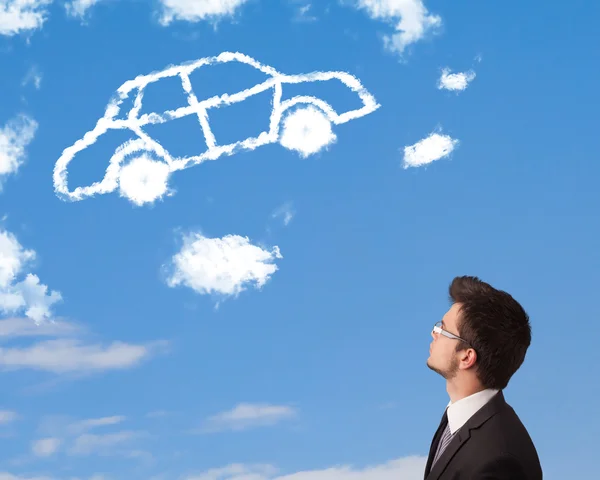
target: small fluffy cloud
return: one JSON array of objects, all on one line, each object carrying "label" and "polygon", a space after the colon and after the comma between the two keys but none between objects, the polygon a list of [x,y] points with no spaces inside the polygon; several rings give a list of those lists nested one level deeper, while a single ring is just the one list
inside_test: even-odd
[{"label": "small fluffy cloud", "polygon": [[61,300],[61,293],[54,291],[49,292],[47,286],[42,284],[37,276],[28,272],[21,281],[17,280],[23,271],[35,257],[35,251],[23,248],[14,235],[9,232],[0,229],[0,315],[14,315],[23,313],[38,323],[51,317],[50,307]]},{"label": "small fluffy cloud", "polygon": [[413,145],[404,147],[404,168],[415,167],[419,167],[448,156],[453,152],[459,141],[448,136],[437,133],[433,133]]},{"label": "small fluffy cloud", "polygon": [[443,24],[440,16],[429,13],[422,0],[356,0],[357,8],[365,10],[372,19],[384,21],[394,26],[396,32],[384,37],[385,46],[391,51],[402,55],[407,47],[425,37],[428,33],[434,31]]},{"label": "small fluffy cloud", "polygon": [[241,403],[231,410],[209,417],[201,431],[206,432],[215,432],[227,430],[239,431],[254,427],[274,425],[286,419],[295,417],[297,413],[295,409],[291,407],[282,405],[256,404]]},{"label": "small fluffy cloud", "polygon": [[193,233],[184,237],[182,249],[172,259],[172,263],[168,266],[172,272],[167,280],[168,285],[172,287],[183,285],[188,287],[201,294],[218,294],[230,296],[236,296],[252,284],[259,290],[279,268],[272,262],[283,257],[276,245],[269,251],[251,243],[248,238],[236,235],[227,235],[222,238],[208,238],[199,233]]},{"label": "small fluffy cloud", "polygon": [[175,20],[194,22],[205,20],[216,20],[223,17],[233,16],[236,12],[247,0],[159,0],[162,4],[162,13],[160,21],[163,25],[168,25]]},{"label": "small fluffy cloud", "polygon": [[42,27],[47,18],[47,7],[53,0],[0,0],[0,35],[12,36],[24,32],[32,31]]},{"label": "small fluffy cloud", "polygon": [[[37,129],[38,125],[36,121],[27,115],[20,115],[8,121],[4,126],[0,127],[0,189],[1,191],[3,178],[16,172],[25,160],[26,156],[26,148],[33,139]],[[0,1],[0,13],[2,8],[1,0]]]},{"label": "small fluffy cloud", "polygon": [[367,467],[360,469],[348,465],[332,467],[320,470],[307,470],[289,474],[277,475],[278,469],[270,465],[255,465],[233,464],[220,468],[212,469],[198,475],[187,476],[184,480],[323,480],[422,480],[427,458],[419,456],[410,456],[393,460],[386,463]]},{"label": "small fluffy cloud", "polygon": [[461,91],[465,90],[470,82],[475,79],[476,75],[474,71],[470,70],[466,72],[450,73],[452,71],[448,68],[444,68],[442,71],[442,74],[438,82],[438,89],[444,89],[452,91]]}]

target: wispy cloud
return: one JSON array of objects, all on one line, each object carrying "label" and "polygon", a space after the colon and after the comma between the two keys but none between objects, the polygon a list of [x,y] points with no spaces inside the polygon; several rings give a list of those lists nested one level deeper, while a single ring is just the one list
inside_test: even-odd
[{"label": "wispy cloud", "polygon": [[126,420],[126,416],[107,416],[109,417],[93,418],[75,422],[69,425],[67,429],[69,433],[74,434],[80,434],[88,431],[94,428],[110,426],[120,424]]},{"label": "wispy cloud", "polygon": [[69,323],[58,320],[54,320],[50,322],[44,322],[38,325],[25,318],[8,318],[0,320],[0,342],[10,339],[24,337],[37,337],[46,336],[50,337],[65,336],[72,336],[80,334],[85,330],[81,327],[73,323]]},{"label": "wispy cloud", "polygon": [[[20,114],[7,122],[4,126],[0,127],[0,192],[2,189],[3,178],[16,172],[26,159],[26,148],[34,138],[38,125],[34,119],[24,114]],[[0,3],[0,13],[2,7]]]},{"label": "wispy cloud", "polygon": [[412,145],[404,147],[404,168],[415,167],[419,167],[440,159],[449,156],[459,143],[459,141],[448,136],[435,132],[425,138]]},{"label": "wispy cloud", "polygon": [[32,444],[32,451],[35,456],[40,457],[49,457],[53,455],[57,452],[61,445],[62,441],[60,438],[50,437],[35,440]]},{"label": "wispy cloud", "polygon": [[69,455],[86,456],[94,454],[105,455],[109,455],[123,452],[115,452],[115,447],[120,447],[124,444],[130,443],[133,440],[141,436],[140,432],[128,431],[119,431],[119,432],[100,434],[91,434],[89,433],[80,435],[74,440],[73,444],[68,451]]},{"label": "wispy cloud", "polygon": [[286,202],[275,210],[272,215],[272,218],[277,218],[281,217],[285,226],[289,224],[295,214],[295,213],[290,202]]},{"label": "wispy cloud", "polygon": [[28,347],[0,348],[0,367],[4,370],[31,369],[40,370],[57,374],[74,373],[91,373],[104,371],[130,368],[139,364],[154,353],[158,345],[135,345],[117,341],[106,345],[100,344],[87,344],[77,339],[58,339],[40,342]]},{"label": "wispy cloud", "polygon": [[181,249],[172,259],[171,264],[166,267],[170,272],[167,282],[170,287],[182,285],[186,286],[201,294],[217,294],[231,296],[236,296],[247,288],[251,284],[260,289],[279,268],[272,262],[283,257],[276,245],[270,250],[263,249],[259,246],[251,244],[248,238],[236,235],[227,235],[222,238],[208,238],[199,233],[192,233],[183,237],[183,245]]},{"label": "wispy cloud", "polygon": [[442,71],[442,74],[438,82],[438,89],[444,89],[452,91],[464,91],[467,87],[470,82],[476,78],[476,74],[473,70],[465,71],[467,72],[449,73],[452,71],[448,68],[444,68]]},{"label": "wispy cloud", "polygon": [[372,19],[383,21],[394,26],[395,33],[384,36],[384,46],[391,51],[402,55],[408,46],[422,39],[431,32],[435,32],[442,24],[442,20],[440,16],[429,13],[422,0],[356,0],[354,4],[357,8],[365,10]]},{"label": "wispy cloud", "polygon": [[29,32],[41,28],[47,19],[47,7],[54,0],[0,0],[0,35],[13,36],[25,32]]},{"label": "wispy cloud", "polygon": [[205,433],[222,431],[226,430],[239,431],[254,427],[267,426],[272,426],[284,420],[296,417],[297,413],[296,409],[285,405],[258,404],[242,403],[230,410],[208,417],[200,431]]},{"label": "wispy cloud", "polygon": [[13,234],[0,228],[0,315],[13,315],[24,314],[38,323],[51,317],[50,307],[62,299],[61,294],[55,291],[48,292],[48,286],[41,284],[37,275],[23,272],[30,265],[37,255],[33,250],[25,249]]},{"label": "wispy cloud", "polygon": [[196,22],[204,20],[208,20],[215,21],[221,18],[233,16],[247,0],[205,0],[201,1],[195,0],[160,0],[162,6],[162,10],[160,20],[161,24],[168,25],[174,21],[179,20],[191,22]]},{"label": "wispy cloud", "polygon": [[271,465],[265,464],[248,465],[240,464],[233,464],[220,468],[211,469],[196,475],[188,475],[184,480],[325,480],[419,480],[423,478],[423,473],[426,463],[426,458],[421,456],[408,456],[390,461],[386,463],[359,468],[349,465],[336,466],[318,470],[306,470],[293,473],[277,475],[280,470]]},{"label": "wispy cloud", "polygon": [[[148,435],[145,432],[121,429],[117,430],[111,429],[127,419],[123,416],[108,416],[106,417],[76,420],[66,417],[46,417],[42,422],[39,428],[40,438],[32,442],[32,451],[35,456],[42,457],[52,456],[60,452],[69,456],[112,455],[127,457],[140,457],[143,452],[136,448],[135,441]],[[93,431],[98,429],[109,430],[101,432]]]},{"label": "wispy cloud", "polygon": [[311,13],[312,11],[312,4],[303,0],[291,0],[291,2],[295,4],[295,13],[294,20],[300,22],[313,22],[317,20],[317,17]]},{"label": "wispy cloud", "polygon": [[13,422],[18,418],[18,414],[16,412],[9,410],[0,410],[0,425],[5,425]]},{"label": "wispy cloud", "polygon": [[32,66],[27,72],[25,76],[22,81],[21,85],[24,86],[29,85],[27,84],[32,83],[36,89],[40,90],[42,79],[42,75],[37,66]]},{"label": "wispy cloud", "polygon": [[147,344],[133,344],[117,341],[106,344],[87,341],[82,335],[83,331],[64,323],[41,324],[38,331],[26,327],[23,320],[13,319],[0,320],[0,340],[5,342],[17,338],[42,336],[59,337],[48,340],[41,340],[29,345],[4,346],[0,348],[0,369],[7,371],[29,369],[58,374],[90,374],[104,371],[128,369],[137,366],[154,355],[165,350],[167,343],[163,341],[158,341]]}]

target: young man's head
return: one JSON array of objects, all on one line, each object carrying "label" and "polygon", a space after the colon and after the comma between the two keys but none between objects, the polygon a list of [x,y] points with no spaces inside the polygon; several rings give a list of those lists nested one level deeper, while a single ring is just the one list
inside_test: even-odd
[{"label": "young man's head", "polygon": [[430,369],[436,371],[460,390],[478,390],[483,388],[504,389],[513,375],[521,367],[531,340],[531,328],[528,315],[518,302],[507,293],[496,289],[476,277],[464,276],[454,278],[449,288],[451,306],[432,333],[433,338],[427,363]]}]

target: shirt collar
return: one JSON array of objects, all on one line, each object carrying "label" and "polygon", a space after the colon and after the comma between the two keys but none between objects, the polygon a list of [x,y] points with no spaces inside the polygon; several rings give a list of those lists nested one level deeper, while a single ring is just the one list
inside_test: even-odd
[{"label": "shirt collar", "polygon": [[498,392],[498,390],[490,389],[486,389],[466,397],[454,403],[449,402],[447,409],[448,422],[449,424],[451,433],[453,434],[460,428],[481,408]]}]

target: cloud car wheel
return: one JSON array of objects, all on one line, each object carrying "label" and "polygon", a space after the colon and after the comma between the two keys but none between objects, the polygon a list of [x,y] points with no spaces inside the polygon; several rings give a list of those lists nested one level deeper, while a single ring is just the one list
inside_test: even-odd
[{"label": "cloud car wheel", "polygon": [[118,175],[119,192],[121,196],[126,198],[138,206],[153,202],[169,194],[168,182],[171,171],[169,166],[154,149],[147,147],[143,141],[137,140],[114,155],[118,157],[115,161],[120,165]]},{"label": "cloud car wheel", "polygon": [[284,115],[279,143],[285,148],[299,152],[302,157],[306,157],[310,155],[315,154],[330,144],[336,141],[336,136],[332,130],[332,123],[324,112],[314,105],[304,105],[291,111],[286,111]]}]

